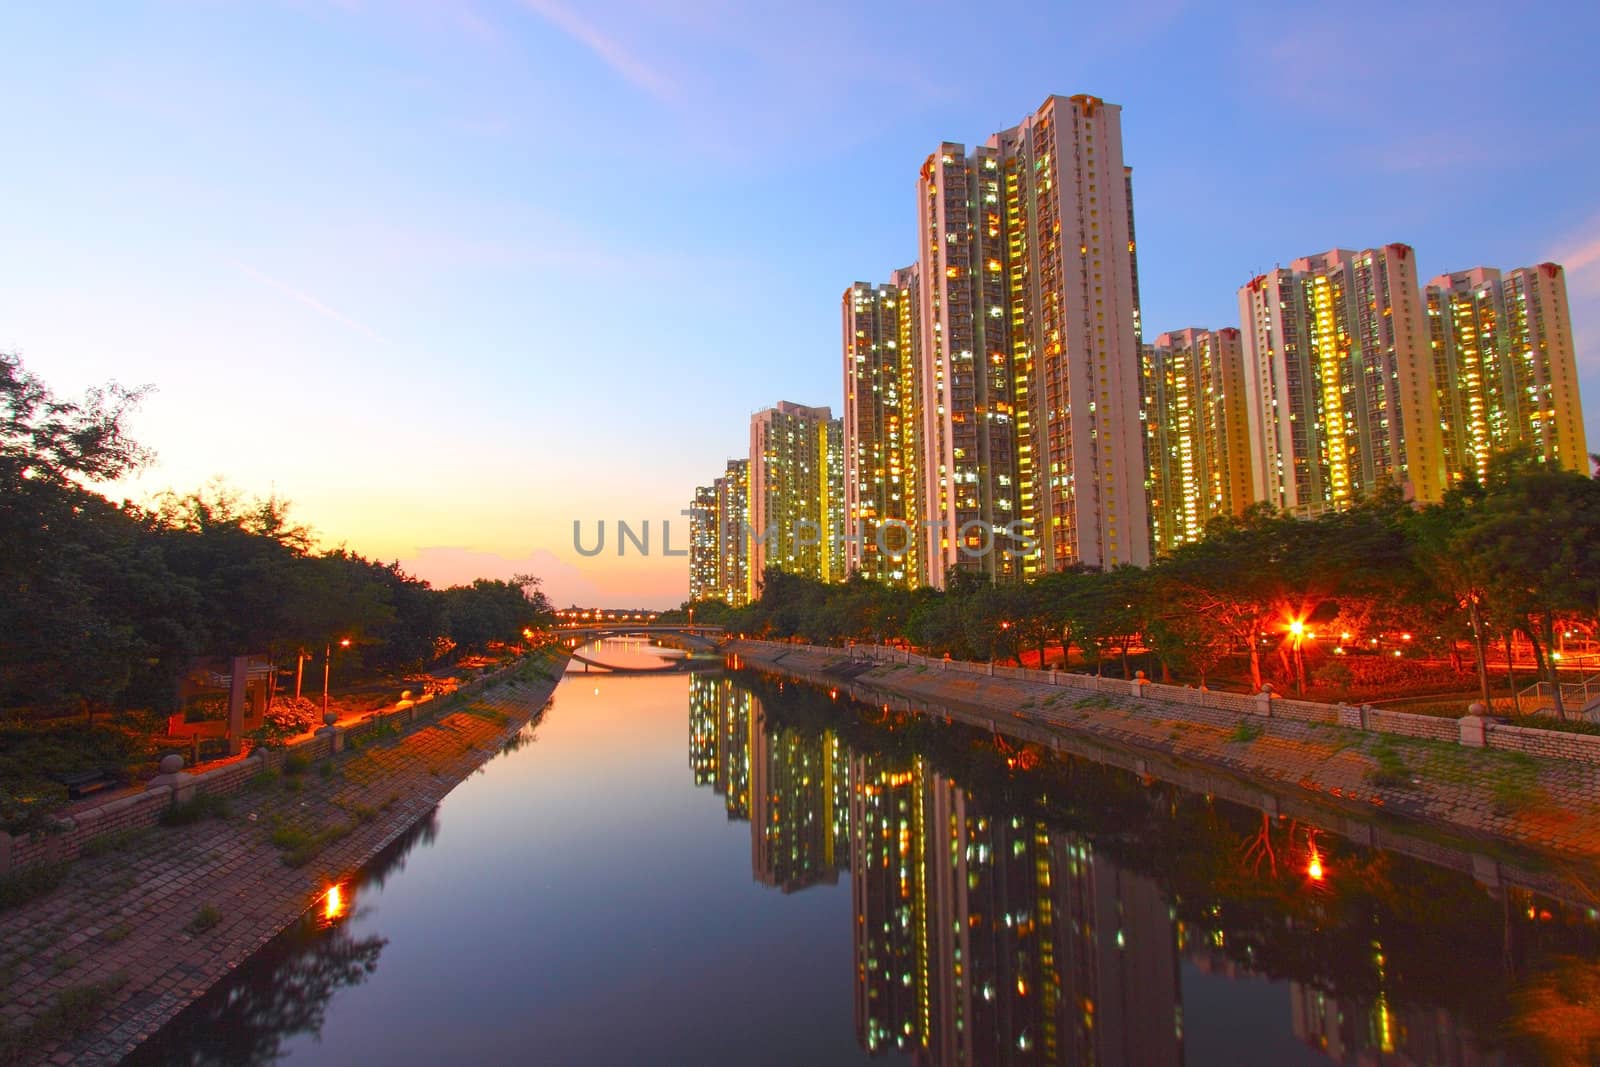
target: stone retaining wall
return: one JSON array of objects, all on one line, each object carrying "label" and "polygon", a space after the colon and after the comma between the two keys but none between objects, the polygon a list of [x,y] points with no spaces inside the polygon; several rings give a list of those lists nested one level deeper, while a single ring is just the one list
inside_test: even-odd
[{"label": "stone retaining wall", "polygon": [[1269,692],[1248,695],[1154,683],[1141,678],[1130,680],[1069,672],[927,657],[888,646],[859,645],[843,648],[750,640],[743,641],[775,652],[800,651],[839,658],[866,659],[930,670],[1012,679],[1103,694],[1112,697],[1160,701],[1167,705],[1187,706],[1346,727],[1352,729],[1518,752],[1600,765],[1600,736],[1505,725],[1468,717],[1457,719],[1362,706],[1328,704],[1283,698]]},{"label": "stone retaining wall", "polygon": [[347,727],[325,728],[278,749],[256,748],[246,758],[202,773],[158,776],[143,792],[122,795],[58,820],[52,830],[14,836],[0,831],[0,878],[35,864],[65,862],[78,858],[87,842],[99,836],[154,826],[168,807],[198,795],[227,795],[237,792],[263,771],[281,766],[290,755],[309,761],[325,759],[349,743],[362,741],[386,724],[398,727],[453,709],[457,702],[499,681],[517,667],[516,663],[466,683],[436,701],[430,696],[377,711],[364,720]]}]

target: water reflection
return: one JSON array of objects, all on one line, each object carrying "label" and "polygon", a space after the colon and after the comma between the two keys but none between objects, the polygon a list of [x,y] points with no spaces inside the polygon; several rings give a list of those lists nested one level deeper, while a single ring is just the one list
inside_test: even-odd
[{"label": "water reflection", "polygon": [[379,936],[353,937],[345,920],[357,912],[361,888],[380,889],[386,880],[404,869],[406,856],[414,847],[431,843],[439,833],[436,813],[431,813],[376,856],[359,876],[329,888],[319,903],[232,974],[136,1050],[124,1063],[134,1065],[249,1065],[276,1063],[283,1056],[285,1043],[298,1034],[319,1034],[330,1001],[338,990],[358,986],[374,974],[387,941]]},{"label": "water reflection", "polygon": [[[919,1063],[1181,1064],[1185,1058],[1185,985],[1267,979],[1287,988],[1288,1024],[1303,1048],[1339,1063],[1464,1064],[1591,1060],[1600,1012],[1576,992],[1595,984],[1600,946],[1592,913],[1512,889],[1488,890],[1464,875],[1355,845],[1308,826],[956,725],[857,705],[858,718],[830,692],[744,674],[692,680],[689,759],[697,781],[724,796],[729,818],[750,818],[754,880],[790,892],[849,875],[853,908],[856,1037],[870,1054],[899,1049]],[[1230,1061],[1253,1061],[1248,1030],[1259,1021],[1242,1016]]]}]

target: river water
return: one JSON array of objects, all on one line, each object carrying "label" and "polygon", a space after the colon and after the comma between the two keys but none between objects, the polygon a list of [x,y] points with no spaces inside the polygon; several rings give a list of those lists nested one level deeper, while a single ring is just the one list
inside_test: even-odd
[{"label": "river water", "polygon": [[[887,712],[826,691],[735,670],[650,675],[568,672],[543,717],[447,797],[430,818],[142,1047],[132,1063],[442,1064],[543,1063],[908,1063],[1221,1064],[1445,1064],[1586,1062],[1600,1037],[1600,925],[1578,885],[1560,901],[1513,889],[1489,890],[1464,873],[1356,845],[1322,829],[926,717]],[[611,641],[590,650],[606,662],[649,662],[647,647]]]}]

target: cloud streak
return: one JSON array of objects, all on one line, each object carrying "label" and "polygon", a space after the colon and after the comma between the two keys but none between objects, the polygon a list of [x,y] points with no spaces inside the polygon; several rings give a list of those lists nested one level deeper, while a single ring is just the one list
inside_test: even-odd
[{"label": "cloud streak", "polygon": [[663,102],[672,102],[678,97],[678,88],[674,82],[629,51],[619,42],[558,0],[522,0],[525,7],[587,49],[623,79]]},{"label": "cloud streak", "polygon": [[327,318],[374,340],[387,344],[386,338],[365,324],[332,308],[306,293],[243,263],[233,264],[242,273],[253,280],[279,293]]}]

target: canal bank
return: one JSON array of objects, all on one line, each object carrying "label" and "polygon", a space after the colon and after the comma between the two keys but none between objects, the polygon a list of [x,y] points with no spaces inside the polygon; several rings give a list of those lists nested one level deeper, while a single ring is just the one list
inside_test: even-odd
[{"label": "canal bank", "polygon": [[[1528,887],[1572,897],[1574,884],[1592,885],[1600,866],[1600,767],[1585,761],[1463,746],[1452,739],[1460,727],[1448,718],[1420,725],[1439,737],[1346,728],[1328,705],[1329,722],[1283,715],[1295,701],[1273,701],[1270,715],[1254,697],[1209,693],[1210,706],[1162,700],[1152,693],[1169,688],[1117,680],[1032,671],[965,663],[952,670],[896,652],[894,662],[866,649],[836,649],[734,640],[726,649],[749,667],[829,687],[867,702],[964,721],[1006,737],[1117,764],[1142,775],[1153,773],[1257,807],[1272,815],[1297,810],[1338,822],[1353,840],[1390,847],[1409,836],[1412,854],[1426,855],[1436,842],[1468,846],[1466,868],[1491,886],[1507,874]],[[1383,712],[1343,708],[1376,727]],[[1413,715],[1386,724],[1409,730]],[[1586,744],[1600,739],[1564,734]]]},{"label": "canal bank", "polygon": [[161,823],[102,834],[75,845],[76,856],[56,889],[0,915],[0,1063],[113,1063],[310,908],[324,902],[328,892],[426,817],[442,799],[538,718],[556,684],[557,663],[529,660],[476,692],[440,705],[408,730],[391,722],[262,761],[227,792],[197,792],[170,807]]}]

